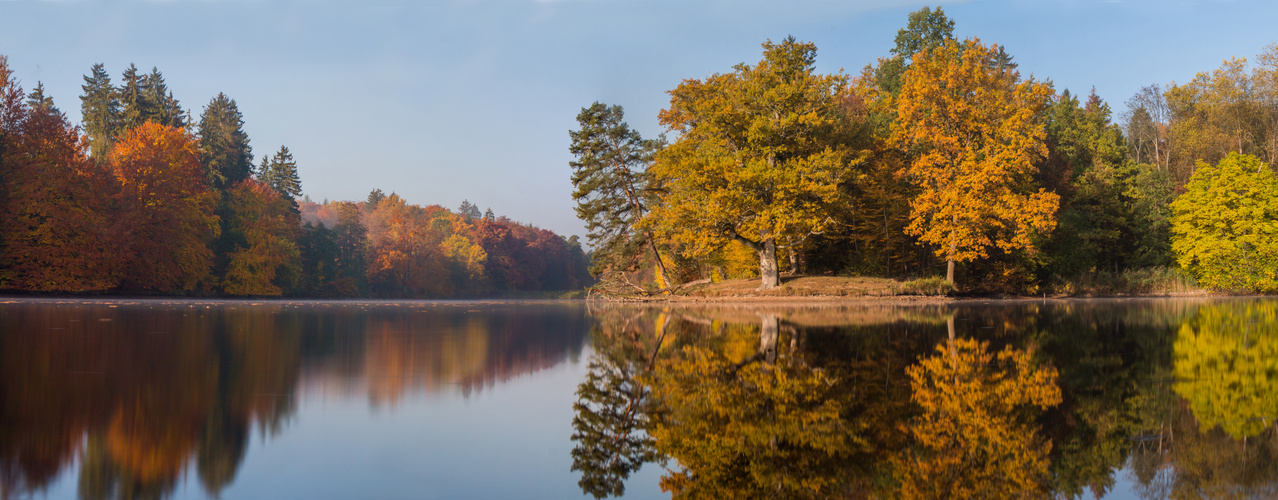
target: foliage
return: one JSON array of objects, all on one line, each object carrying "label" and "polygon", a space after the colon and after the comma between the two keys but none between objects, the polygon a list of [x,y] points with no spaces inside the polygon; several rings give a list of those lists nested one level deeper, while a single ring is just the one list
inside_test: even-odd
[{"label": "foliage", "polygon": [[119,126],[121,105],[117,90],[111,83],[110,77],[103,64],[97,63],[91,69],[91,76],[83,76],[84,84],[81,88],[85,92],[80,96],[84,128],[88,138],[91,156],[100,161],[104,159],[110,151]]},{"label": "foliage", "polygon": [[1172,249],[1180,265],[1206,287],[1236,290],[1271,291],[1278,290],[1278,227],[1273,222],[1278,219],[1278,175],[1255,157],[1231,153],[1216,166],[1201,163],[1186,187],[1186,191],[1171,204]]},{"label": "foliage", "polygon": [[281,295],[286,289],[280,285],[292,286],[297,280],[301,271],[300,253],[297,244],[299,225],[297,216],[293,211],[289,200],[283,199],[273,187],[252,179],[245,179],[226,192],[229,217],[224,226],[227,232],[236,235],[235,239],[242,243],[229,252],[229,261],[223,281],[224,292],[229,295]]},{"label": "foliage", "polygon": [[223,93],[219,93],[205,108],[201,116],[198,128],[200,160],[204,168],[209,185],[217,189],[228,189],[250,176],[253,170],[253,157],[249,139],[243,128],[244,120],[235,102]]},{"label": "foliage", "polygon": [[121,212],[118,216],[127,250],[123,259],[124,288],[165,292],[193,290],[208,278],[213,256],[208,246],[209,238],[219,235],[218,219],[212,212],[216,197],[208,188],[200,165],[194,138],[181,129],[150,122],[120,135],[110,155],[111,170],[121,187]]},{"label": "foliage", "polygon": [[1006,348],[996,354],[989,352],[986,343],[969,339],[957,339],[938,345],[934,355],[907,369],[913,390],[912,400],[921,407],[922,413],[908,424],[908,433],[918,445],[897,458],[902,498],[972,498],[976,497],[1013,498],[1036,498],[1046,495],[1050,443],[1039,436],[1031,416],[1025,410],[1031,408],[1046,409],[1061,403],[1055,368],[1034,366],[1031,351]]},{"label": "foliage", "polygon": [[896,105],[898,120],[892,128],[891,145],[907,150],[912,157],[904,173],[922,188],[911,204],[911,222],[906,231],[919,237],[921,242],[937,246],[936,254],[950,261],[947,279],[953,281],[953,262],[985,258],[993,246],[1004,251],[1033,248],[1032,236],[1052,230],[1059,196],[1040,188],[1035,193],[1031,177],[1035,160],[1045,155],[1043,127],[1038,117],[1050,92],[1050,86],[1032,80],[1021,81],[1018,73],[996,62],[997,50],[972,40],[960,45],[954,41],[917,55],[905,75],[902,89]]},{"label": "foliage", "polygon": [[257,180],[264,183],[275,191],[281,196],[291,201],[301,196],[302,192],[300,178],[297,171],[297,165],[287,147],[281,146],[280,150],[271,157],[268,164],[267,158],[263,157],[263,163],[257,174]]},{"label": "foliage", "polygon": [[816,46],[789,38],[780,43],[764,42],[764,57],[756,66],[738,64],[732,73],[714,75],[704,80],[687,79],[671,92],[671,106],[659,113],[661,123],[680,135],[674,143],[659,152],[650,172],[666,192],[646,222],[673,240],[685,254],[702,258],[735,239],[758,252],[763,289],[778,285],[775,251],[779,240],[800,239],[823,230],[829,221],[828,207],[841,199],[840,183],[849,180],[862,156],[848,144],[858,129],[843,109],[847,76],[815,74]]}]

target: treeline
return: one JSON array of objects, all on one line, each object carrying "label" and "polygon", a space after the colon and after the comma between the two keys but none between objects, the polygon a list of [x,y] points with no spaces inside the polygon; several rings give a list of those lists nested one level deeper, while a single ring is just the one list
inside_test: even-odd
[{"label": "treeline", "polygon": [[[856,76],[815,72],[816,46],[793,39],[763,43],[763,60],[699,80],[690,78],[671,91],[671,103],[658,117],[671,139],[644,139],[625,124],[621,107],[597,103],[582,110],[572,137],[574,195],[594,248],[593,270],[606,290],[648,293],[700,279],[760,277],[764,289],[778,286],[780,272],[916,277],[940,274],[967,291],[1046,292],[1109,292],[1193,283],[1229,289],[1273,290],[1278,268],[1278,234],[1256,237],[1278,217],[1278,204],[1261,211],[1241,208],[1251,200],[1208,209],[1201,204],[1173,204],[1203,167],[1228,160],[1230,154],[1259,157],[1268,176],[1278,155],[1278,45],[1270,46],[1253,67],[1237,58],[1184,84],[1144,87],[1117,113],[1094,90],[1085,95],[1055,89],[1051,81],[1022,76],[1014,59],[1002,45],[953,38],[954,24],[940,8],[913,12],[891,51]],[[1219,223],[1232,227],[1210,243],[1195,243],[1190,221],[1195,211],[1212,210],[1234,218]],[[1183,249],[1215,244],[1218,252],[1206,257]],[[1247,263],[1212,272],[1211,262],[1241,261]],[[1246,273],[1252,278],[1211,279],[1220,274]]]},{"label": "treeline", "polygon": [[449,297],[576,289],[590,284],[585,255],[576,240],[490,214],[482,219],[467,201],[458,214],[437,206],[420,207],[376,190],[367,201],[328,203],[307,213],[325,212],[325,217],[303,224],[302,190],[295,160],[285,145],[256,165],[242,115],[234,100],[221,93],[206,105],[197,123],[168,89],[158,68],[144,75],[130,64],[117,87],[100,63],[85,77],[81,99],[82,127],[75,126],[38,84],[29,94],[18,83],[4,56],[0,56],[0,289],[35,292],[94,292],[151,294],[358,297]]}]

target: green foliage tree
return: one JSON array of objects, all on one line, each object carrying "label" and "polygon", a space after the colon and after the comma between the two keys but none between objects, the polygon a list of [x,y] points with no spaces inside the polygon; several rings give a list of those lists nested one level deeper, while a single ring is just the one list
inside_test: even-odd
[{"label": "green foliage tree", "polygon": [[681,246],[682,252],[692,257],[705,257],[735,240],[757,253],[762,289],[773,289],[780,283],[776,257],[777,241],[798,240],[823,231],[830,220],[828,207],[842,200],[841,183],[851,180],[865,155],[854,147],[859,129],[843,110],[848,80],[844,75],[819,75],[815,71],[816,46],[810,43],[801,43],[790,37],[780,43],[765,42],[763,58],[756,66],[738,64],[732,73],[714,75],[703,81],[687,79],[671,92],[671,106],[660,113],[660,122],[679,135],[678,140],[661,151],[649,171],[665,193],[645,221]]},{"label": "green foliage tree", "polygon": [[122,121],[120,97],[117,90],[112,84],[103,64],[99,63],[92,66],[91,75],[83,77],[85,83],[81,87],[84,93],[81,97],[82,125],[88,137],[91,157],[100,161],[104,160],[110,151]]},{"label": "green foliage tree", "polygon": [[157,104],[153,99],[153,91],[150,80],[146,75],[140,74],[134,64],[130,64],[123,74],[119,91],[121,106],[121,122],[120,126],[124,129],[132,129],[145,123],[158,114]]},{"label": "green foliage tree", "polygon": [[874,70],[874,78],[879,88],[893,95],[899,93],[905,68],[909,66],[914,55],[925,50],[935,49],[949,40],[953,40],[954,21],[949,19],[939,6],[934,10],[926,6],[909,14],[907,26],[899,30],[895,38],[895,45],[890,51],[893,57],[886,59],[880,59],[879,64]]},{"label": "green foliage tree", "polygon": [[645,140],[625,123],[623,107],[596,102],[581,110],[577,117],[580,130],[568,132],[572,141],[569,148],[575,159],[569,163],[572,170],[573,197],[577,204],[575,208],[578,218],[586,222],[590,244],[593,248],[591,272],[596,276],[633,271],[640,263],[645,247],[650,252],[665,287],[671,286],[664,261],[651,230],[635,228],[637,224],[646,214],[653,194],[650,188],[651,179],[646,170],[651,163],[654,155],[663,145],[663,139]]},{"label": "green foliage tree", "polygon": [[253,170],[253,155],[248,136],[243,130],[243,117],[234,101],[221,92],[205,108],[201,116],[198,131],[201,162],[205,169],[209,184],[216,189],[226,189],[249,177]]},{"label": "green foliage tree", "polygon": [[258,180],[264,183],[289,200],[294,200],[301,195],[301,182],[297,170],[297,165],[287,147],[281,146],[280,150],[273,155],[268,163],[263,158],[263,164],[258,173]]},{"label": "green foliage tree", "polygon": [[45,89],[42,82],[38,82],[36,87],[28,94],[27,106],[34,112],[38,111],[53,114],[61,114],[61,111],[55,106],[52,98],[45,94]]},{"label": "green foliage tree", "polygon": [[1268,166],[1253,156],[1231,153],[1215,166],[1200,162],[1185,191],[1171,205],[1173,215],[1171,221],[1172,238],[1171,247],[1180,265],[1196,278],[1201,285],[1214,288],[1268,292],[1278,290],[1278,207],[1278,177]]},{"label": "green foliage tree", "polygon": [[182,109],[180,103],[168,89],[163,76],[157,68],[153,67],[151,71],[144,79],[148,92],[147,99],[153,106],[153,114],[151,118],[163,125],[182,128],[189,126],[189,117],[186,111]]},{"label": "green foliage tree", "polygon": [[468,222],[472,222],[482,217],[480,212],[478,206],[468,201],[468,199],[464,199],[458,209],[457,214],[464,218]]}]

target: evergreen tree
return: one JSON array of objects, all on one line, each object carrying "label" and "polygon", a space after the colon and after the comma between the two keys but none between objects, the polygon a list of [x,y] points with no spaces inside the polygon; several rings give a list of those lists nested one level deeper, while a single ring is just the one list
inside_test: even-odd
[{"label": "evergreen tree", "polygon": [[103,65],[99,62],[91,68],[92,75],[84,77],[83,93],[81,96],[83,129],[88,136],[91,156],[99,160],[104,160],[111,149],[121,121],[121,113],[119,95]]},{"label": "evergreen tree", "polygon": [[457,214],[461,216],[469,222],[476,220],[481,218],[481,214],[477,206],[468,201],[468,199],[462,202],[458,209]]},{"label": "evergreen tree", "polygon": [[281,146],[280,150],[272,157],[269,163],[264,159],[257,178],[287,198],[293,199],[301,195],[301,185],[297,170],[297,165],[287,147]]},{"label": "evergreen tree", "polygon": [[490,206],[485,212],[483,218],[486,220],[493,220],[496,218],[494,213]]},{"label": "evergreen tree", "polygon": [[576,159],[570,162],[577,217],[586,222],[590,243],[594,248],[592,272],[597,275],[612,272],[628,272],[636,268],[643,253],[650,250],[664,284],[670,284],[664,263],[651,233],[636,230],[635,225],[646,213],[650,195],[646,170],[657,150],[661,148],[663,140],[645,140],[625,123],[623,108],[596,102],[587,108],[583,108],[577,119],[582,129],[569,132],[571,139],[570,151]]},{"label": "evergreen tree", "polygon": [[27,103],[29,108],[34,111],[39,110],[48,113],[61,115],[61,111],[54,105],[52,98],[45,94],[45,89],[42,82],[38,82],[36,87],[28,94],[28,99]]},{"label": "evergreen tree", "polygon": [[156,114],[156,105],[151,100],[152,91],[149,80],[146,76],[140,74],[134,64],[130,64],[123,74],[119,92],[121,108],[121,126],[123,130],[131,129],[141,125],[152,119]]},{"label": "evergreen tree", "polygon": [[910,14],[907,26],[899,30],[895,38],[895,47],[890,51],[894,56],[889,59],[881,59],[879,67],[875,71],[875,78],[880,88],[894,95],[900,91],[902,79],[906,67],[908,67],[914,54],[921,52],[926,49],[935,49],[953,38],[955,23],[946,16],[943,10],[938,6],[935,10],[925,7]]},{"label": "evergreen tree", "polygon": [[224,94],[220,92],[206,107],[200,119],[199,130],[201,160],[211,185],[218,189],[225,189],[249,177],[253,170],[253,157],[249,139],[243,128],[243,118],[235,102]]},{"label": "evergreen tree", "polygon": [[179,102],[167,88],[163,76],[157,68],[153,67],[150,73],[144,78],[149,92],[148,99],[154,106],[154,112],[153,119],[164,125],[184,128],[190,125],[186,111],[182,109]]},{"label": "evergreen tree", "polygon": [[375,209],[377,206],[386,196],[382,190],[378,189],[374,189],[374,190],[370,192],[366,200],[369,209]]}]

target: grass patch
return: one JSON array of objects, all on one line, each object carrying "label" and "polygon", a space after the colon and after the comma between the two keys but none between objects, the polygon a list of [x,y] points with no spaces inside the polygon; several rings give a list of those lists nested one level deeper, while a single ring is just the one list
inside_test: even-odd
[{"label": "grass patch", "polygon": [[954,291],[954,287],[952,283],[940,277],[928,277],[907,281],[900,284],[898,288],[898,293],[905,295],[914,295],[935,296],[946,295]]}]

